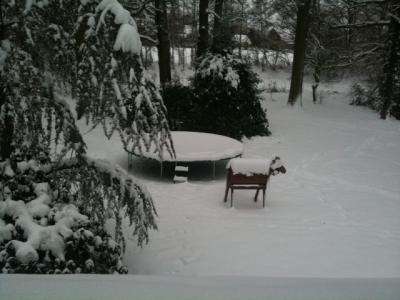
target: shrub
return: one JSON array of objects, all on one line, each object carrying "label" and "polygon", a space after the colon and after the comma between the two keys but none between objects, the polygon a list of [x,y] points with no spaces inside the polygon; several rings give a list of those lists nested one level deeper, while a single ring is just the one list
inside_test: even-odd
[{"label": "shrub", "polygon": [[163,93],[163,98],[165,106],[167,107],[169,123],[171,130],[193,130],[193,117],[195,114],[195,97],[193,91],[191,87],[182,85],[179,81],[172,81],[172,82],[164,86]]},{"label": "shrub", "polygon": [[261,106],[261,90],[257,87],[260,81],[256,74],[252,72],[249,66],[229,53],[214,54],[208,53],[199,59],[192,83],[195,100],[194,106],[197,114],[193,126],[195,130],[225,135],[238,139],[259,135],[269,135],[268,124],[266,113]]},{"label": "shrub", "polygon": [[352,95],[352,99],[349,105],[364,106],[370,108],[376,111],[379,111],[381,107],[381,100],[378,93],[376,88],[368,88],[364,87],[358,83],[356,83],[352,86],[351,95]]}]

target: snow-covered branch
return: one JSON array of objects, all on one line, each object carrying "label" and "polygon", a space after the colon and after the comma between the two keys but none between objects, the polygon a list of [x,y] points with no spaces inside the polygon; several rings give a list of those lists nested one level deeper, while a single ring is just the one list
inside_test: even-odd
[{"label": "snow-covered branch", "polygon": [[158,41],[154,39],[149,36],[140,34],[140,38],[143,39],[147,40],[154,44],[155,45],[159,44],[158,43]]},{"label": "snow-covered branch", "polygon": [[354,1],[352,8],[361,6],[372,5],[370,4],[381,5],[386,4],[391,2],[394,0],[365,0],[361,1]]},{"label": "snow-covered branch", "polygon": [[361,23],[345,24],[330,25],[332,29],[349,28],[361,28],[377,26],[388,26],[390,23],[390,21],[384,20],[382,21],[370,21]]}]

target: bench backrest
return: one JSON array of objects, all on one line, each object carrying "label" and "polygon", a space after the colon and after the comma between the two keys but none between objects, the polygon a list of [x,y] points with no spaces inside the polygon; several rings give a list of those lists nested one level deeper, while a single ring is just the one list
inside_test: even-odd
[{"label": "bench backrest", "polygon": [[276,157],[270,162],[268,170],[265,171],[264,174],[253,174],[250,172],[248,172],[252,170],[246,170],[246,174],[236,173],[234,171],[231,164],[228,169],[227,179],[227,183],[229,186],[236,185],[256,185],[265,186],[269,179],[270,175],[274,175],[280,173],[286,173],[286,169],[283,165],[279,157]]}]

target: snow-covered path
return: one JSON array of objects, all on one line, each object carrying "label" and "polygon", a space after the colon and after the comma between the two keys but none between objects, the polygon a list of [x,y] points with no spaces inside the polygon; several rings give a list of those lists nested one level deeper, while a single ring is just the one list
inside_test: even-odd
[{"label": "snow-covered path", "polygon": [[[153,196],[159,215],[158,221],[159,231],[151,233],[150,244],[142,249],[136,247],[134,242],[129,244],[124,260],[132,273],[159,275],[227,275],[289,277],[400,277],[400,121],[380,121],[375,113],[358,107],[349,106],[347,92],[343,85],[331,85],[322,87],[324,99],[322,104],[312,105],[310,94],[306,91],[303,108],[286,107],[287,94],[266,95],[265,105],[268,109],[268,116],[272,137],[257,137],[245,141],[245,157],[270,157],[275,154],[280,155],[289,173],[273,177],[267,192],[267,207],[262,210],[262,204],[252,202],[252,191],[235,191],[234,209],[222,202],[225,181],[222,168],[215,180],[191,181],[185,184],[173,184],[166,179],[159,179],[157,166],[152,166],[148,171],[144,162],[137,162],[132,173],[141,179]],[[91,156],[103,157],[126,167],[126,157],[117,138],[107,142],[99,128],[84,136]]]}]

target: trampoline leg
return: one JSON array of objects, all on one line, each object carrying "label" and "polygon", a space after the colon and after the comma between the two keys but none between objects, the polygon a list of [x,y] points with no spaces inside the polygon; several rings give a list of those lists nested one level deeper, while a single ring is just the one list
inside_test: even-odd
[{"label": "trampoline leg", "polygon": [[215,177],[216,169],[215,171],[216,167],[216,164],[214,160],[213,165],[213,178],[215,178]]},{"label": "trampoline leg", "polygon": [[128,169],[131,169],[132,167],[132,162],[133,158],[132,160],[132,154],[130,153],[128,153]]}]

